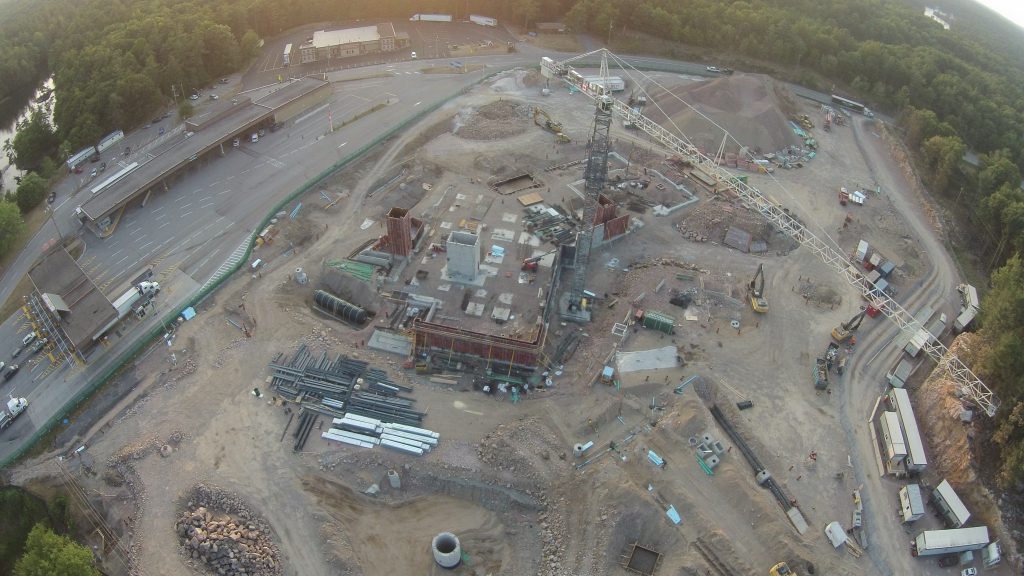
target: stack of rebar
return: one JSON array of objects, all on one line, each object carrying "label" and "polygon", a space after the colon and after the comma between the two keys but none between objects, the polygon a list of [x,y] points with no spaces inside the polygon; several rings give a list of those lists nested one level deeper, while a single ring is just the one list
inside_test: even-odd
[{"label": "stack of rebar", "polygon": [[414,400],[401,395],[413,392],[412,388],[392,382],[384,371],[369,366],[366,362],[339,355],[332,360],[325,351],[317,356],[304,344],[291,359],[285,359],[285,354],[280,354],[269,364],[273,374],[271,384],[283,398],[298,403],[304,411],[337,418],[347,413],[356,414],[386,422],[419,427],[425,414],[412,408]]}]

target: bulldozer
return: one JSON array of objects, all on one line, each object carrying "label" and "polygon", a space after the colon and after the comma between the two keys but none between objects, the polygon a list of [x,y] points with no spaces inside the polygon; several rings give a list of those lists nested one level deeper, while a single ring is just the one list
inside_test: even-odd
[{"label": "bulldozer", "polygon": [[853,334],[859,327],[867,313],[867,310],[863,310],[848,321],[834,328],[831,333],[832,339],[839,343],[842,343],[850,339]]},{"label": "bulldozer", "polygon": [[769,305],[764,295],[764,281],[763,264],[760,264],[755,275],[748,285],[748,293],[751,305],[753,310],[758,313],[767,313],[769,309]]},{"label": "bulldozer", "polygon": [[552,133],[555,135],[556,142],[561,143],[567,143],[571,141],[569,137],[563,133],[563,124],[552,119],[548,113],[539,107],[534,107],[534,112],[533,117],[535,124]]}]

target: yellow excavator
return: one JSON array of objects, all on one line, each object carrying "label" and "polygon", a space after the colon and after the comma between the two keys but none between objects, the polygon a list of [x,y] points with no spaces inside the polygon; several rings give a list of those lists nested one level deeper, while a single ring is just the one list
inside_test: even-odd
[{"label": "yellow excavator", "polygon": [[772,567],[769,572],[769,576],[798,576],[796,572],[791,569],[786,562],[780,562]]},{"label": "yellow excavator", "polygon": [[834,328],[831,333],[832,338],[838,343],[842,343],[850,339],[853,334],[859,327],[866,315],[867,310],[863,310],[848,321]]},{"label": "yellow excavator", "polygon": [[535,124],[554,134],[555,138],[558,143],[567,143],[571,141],[569,137],[563,133],[563,124],[552,119],[548,113],[539,107],[534,107],[534,112],[533,116]]},{"label": "yellow excavator", "polygon": [[752,308],[755,312],[762,313],[767,313],[769,309],[769,305],[764,295],[764,281],[763,264],[760,264],[754,277],[750,282],[748,288],[748,292]]}]

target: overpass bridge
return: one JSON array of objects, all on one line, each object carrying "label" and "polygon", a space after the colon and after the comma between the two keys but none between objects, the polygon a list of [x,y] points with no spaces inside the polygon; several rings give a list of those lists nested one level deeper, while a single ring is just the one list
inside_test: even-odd
[{"label": "overpass bridge", "polygon": [[173,177],[204,155],[216,151],[223,152],[223,146],[234,138],[244,136],[254,129],[285,121],[307,109],[328,99],[332,90],[328,82],[311,78],[302,78],[291,81],[280,89],[255,100],[249,98],[220,102],[205,113],[186,121],[186,130],[179,141],[169,145],[160,153],[105,185],[92,188],[89,196],[76,210],[76,216],[101,234],[110,229],[113,215],[133,200],[160,187],[168,189],[167,180]]}]

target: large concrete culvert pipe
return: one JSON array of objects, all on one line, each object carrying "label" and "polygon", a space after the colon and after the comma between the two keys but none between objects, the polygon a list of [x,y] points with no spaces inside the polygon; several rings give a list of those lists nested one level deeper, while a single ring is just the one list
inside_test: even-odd
[{"label": "large concrete culvert pipe", "polygon": [[452,569],[458,566],[461,561],[461,547],[458,538],[453,534],[449,532],[442,532],[433,538],[432,545],[432,551],[436,563],[443,568],[448,569]]}]

